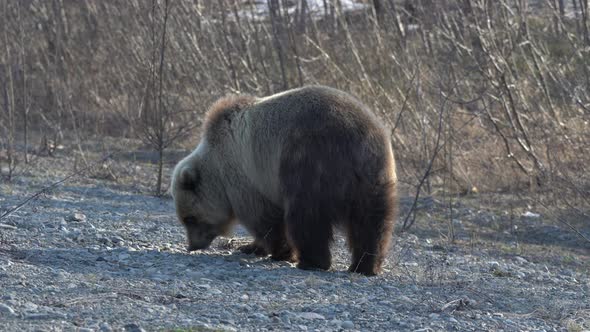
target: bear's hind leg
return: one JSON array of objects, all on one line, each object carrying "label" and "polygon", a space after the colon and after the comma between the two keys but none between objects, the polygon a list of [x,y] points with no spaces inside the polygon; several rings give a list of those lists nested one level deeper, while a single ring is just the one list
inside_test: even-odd
[{"label": "bear's hind leg", "polygon": [[388,251],[393,229],[394,217],[394,200],[389,199],[387,195],[377,195],[367,200],[363,200],[368,204],[355,204],[357,208],[353,208],[350,219],[347,226],[348,243],[352,253],[352,262],[349,268],[349,272],[354,272],[366,275],[375,275],[381,271],[381,267]]},{"label": "bear's hind leg", "polygon": [[331,216],[326,216],[321,213],[321,206],[312,206],[308,204],[291,204],[285,215],[285,220],[287,227],[287,235],[297,255],[298,261],[298,268],[306,270],[319,269],[324,270],[328,270],[331,265],[330,243],[332,240],[332,226],[328,218]]}]

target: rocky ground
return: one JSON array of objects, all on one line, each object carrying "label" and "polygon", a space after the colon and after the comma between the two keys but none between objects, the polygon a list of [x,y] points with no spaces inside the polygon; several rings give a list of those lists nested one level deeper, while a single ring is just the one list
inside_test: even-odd
[{"label": "rocky ground", "polygon": [[[233,237],[217,239],[209,250],[189,254],[184,249],[184,229],[176,222],[171,199],[150,196],[139,181],[150,168],[135,161],[119,160],[103,164],[89,176],[75,178],[36,199],[0,222],[0,331],[42,330],[47,331],[234,331],[299,330],[336,331],[348,330],[377,331],[501,330],[508,331],[590,330],[590,244],[566,227],[526,207],[505,209],[492,198],[467,199],[453,203],[453,224],[456,236],[454,245],[448,242],[448,202],[433,197],[421,200],[419,218],[410,231],[397,234],[383,274],[369,278],[345,272],[349,258],[342,236],[338,237],[333,249],[334,261],[333,270],[326,272],[301,271],[290,265],[238,253],[235,248],[249,239],[240,228]],[[73,161],[66,158],[40,158],[12,182],[0,184],[0,214],[71,170]],[[580,227],[581,233],[590,238],[590,228]],[[407,208],[410,200],[402,198],[402,207]],[[505,202],[511,197],[496,199]]]}]

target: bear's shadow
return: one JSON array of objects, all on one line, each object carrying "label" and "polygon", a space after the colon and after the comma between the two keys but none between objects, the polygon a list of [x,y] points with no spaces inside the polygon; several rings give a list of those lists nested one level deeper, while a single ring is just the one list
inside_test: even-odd
[{"label": "bear's shadow", "polygon": [[50,268],[50,273],[62,271],[72,274],[78,274],[82,275],[91,274],[112,278],[144,278],[149,279],[164,275],[171,279],[191,278],[191,271],[197,272],[198,277],[214,277],[218,275],[223,275],[225,279],[239,278],[242,273],[254,275],[262,271],[273,274],[326,273],[321,271],[305,271],[295,268],[294,264],[281,261],[275,261],[268,257],[258,257],[241,253],[236,249],[214,249],[193,253],[184,252],[145,250],[131,251],[126,248],[115,248],[115,250],[79,248],[47,248],[25,249],[0,249],[0,256],[7,256],[9,260],[22,262],[34,266],[45,266]]}]

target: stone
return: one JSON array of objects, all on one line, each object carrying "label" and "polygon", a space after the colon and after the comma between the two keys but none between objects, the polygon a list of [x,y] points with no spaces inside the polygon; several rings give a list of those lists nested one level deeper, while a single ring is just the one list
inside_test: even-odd
[{"label": "stone", "polygon": [[86,215],[85,215],[81,213],[73,213],[75,214],[70,215],[67,220],[71,222],[85,222],[87,218]]},{"label": "stone", "polygon": [[128,332],[144,332],[146,331],[137,324],[135,323],[129,323],[124,326],[124,330]]},{"label": "stone", "polygon": [[28,313],[25,315],[25,319],[32,320],[42,320],[61,319],[65,319],[66,315],[59,313],[42,312],[40,313]]},{"label": "stone", "polygon": [[310,320],[317,320],[315,319],[321,320],[325,320],[325,317],[322,315],[317,313],[311,312],[303,312],[298,314],[297,315],[297,316],[303,319]]},{"label": "stone", "polygon": [[107,322],[103,322],[99,324],[99,328],[101,332],[112,332],[113,330]]},{"label": "stone", "polygon": [[16,313],[13,308],[5,304],[1,303],[0,304],[0,316],[16,316]]},{"label": "stone", "polygon": [[265,314],[257,312],[250,315],[250,317],[254,318],[258,320],[267,321],[269,320],[268,316],[265,315]]},{"label": "stone", "polygon": [[354,327],[354,323],[352,321],[348,320],[344,321],[340,324],[341,328],[346,329],[353,329]]}]

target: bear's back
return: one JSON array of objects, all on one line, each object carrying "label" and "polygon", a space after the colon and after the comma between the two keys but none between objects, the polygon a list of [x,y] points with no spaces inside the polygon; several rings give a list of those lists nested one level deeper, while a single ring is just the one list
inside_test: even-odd
[{"label": "bear's back", "polygon": [[283,138],[287,132],[299,133],[310,133],[330,129],[338,129],[342,131],[354,131],[374,129],[378,131],[383,131],[379,121],[363,104],[354,97],[339,90],[323,86],[307,86],[302,88],[291,90],[261,99],[249,108],[249,112],[254,119],[253,123],[258,124],[257,133],[268,131],[274,131]]},{"label": "bear's back", "polygon": [[334,172],[338,171],[336,166],[353,170],[363,168],[363,173],[378,173],[383,167],[383,159],[390,151],[388,136],[377,117],[355,98],[339,90],[321,86],[308,86],[260,99],[254,104],[248,107],[244,115],[246,119],[242,144],[243,167],[259,189],[272,197],[280,197],[279,181],[281,164],[296,164],[296,158],[305,158],[321,164],[323,159],[326,164],[332,163],[327,159],[339,160],[338,165],[331,165]]}]

